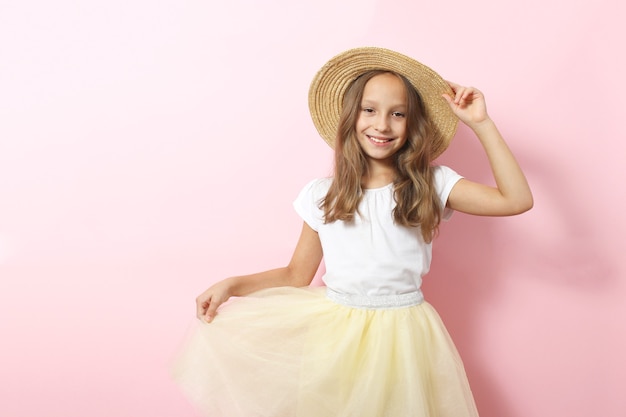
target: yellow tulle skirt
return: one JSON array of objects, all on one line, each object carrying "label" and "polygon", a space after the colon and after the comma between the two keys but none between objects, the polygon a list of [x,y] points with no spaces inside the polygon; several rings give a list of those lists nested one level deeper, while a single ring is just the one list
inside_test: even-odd
[{"label": "yellow tulle skirt", "polygon": [[230,301],[222,307],[212,323],[198,322],[173,362],[172,375],[189,398],[209,417],[466,417],[478,415],[461,360],[436,311],[426,302],[408,307],[368,309],[347,306],[328,299],[324,288],[309,287],[305,288],[282,287],[264,290]]}]

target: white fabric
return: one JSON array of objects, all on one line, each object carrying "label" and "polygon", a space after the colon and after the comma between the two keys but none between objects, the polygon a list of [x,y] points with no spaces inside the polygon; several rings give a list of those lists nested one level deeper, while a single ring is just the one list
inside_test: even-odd
[{"label": "white fabric", "polygon": [[[364,195],[353,223],[340,221],[324,224],[322,211],[319,207],[319,202],[325,197],[332,180],[328,178],[312,180],[302,190],[294,203],[295,210],[312,229],[318,232],[322,245],[326,270],[323,280],[327,287],[338,293],[365,295],[380,295],[403,294],[417,291],[421,288],[422,278],[429,270],[432,256],[432,245],[424,242],[419,228],[409,228],[394,224],[392,211],[395,206],[392,184],[379,188],[364,190]],[[453,187],[462,177],[448,167],[438,166],[435,170],[435,186],[443,208]],[[453,211],[445,208],[442,219],[448,220]]]}]

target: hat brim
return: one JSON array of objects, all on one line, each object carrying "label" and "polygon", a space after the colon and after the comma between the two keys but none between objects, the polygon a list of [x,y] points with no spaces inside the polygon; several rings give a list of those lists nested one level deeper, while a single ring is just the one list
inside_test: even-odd
[{"label": "hat brim", "polygon": [[370,70],[382,70],[391,71],[405,77],[419,93],[426,107],[427,117],[430,117],[436,130],[432,138],[431,151],[431,158],[435,160],[449,145],[456,132],[458,120],[442,96],[446,93],[452,96],[453,92],[447,82],[433,70],[408,56],[387,49],[375,47],[361,47],[346,51],[332,58],[318,71],[311,84],[309,91],[309,109],[315,126],[322,138],[333,148],[337,131],[345,93],[350,84],[363,73]]}]

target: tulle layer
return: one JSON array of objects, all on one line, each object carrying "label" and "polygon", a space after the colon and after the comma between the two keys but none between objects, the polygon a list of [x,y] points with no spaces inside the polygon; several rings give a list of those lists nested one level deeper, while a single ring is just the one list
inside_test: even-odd
[{"label": "tulle layer", "polygon": [[323,288],[300,288],[284,287],[260,291],[249,296],[233,300],[224,306],[211,324],[198,323],[173,364],[172,374],[185,393],[209,417],[462,417],[477,416],[475,405],[459,355],[435,310],[426,302],[410,307],[383,309],[367,309],[344,306],[329,300]]}]

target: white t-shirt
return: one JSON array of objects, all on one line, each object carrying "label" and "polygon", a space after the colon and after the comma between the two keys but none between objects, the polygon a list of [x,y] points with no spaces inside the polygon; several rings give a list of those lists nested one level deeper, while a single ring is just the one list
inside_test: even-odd
[{"label": "white t-shirt", "polygon": [[[294,209],[312,229],[318,232],[323,250],[326,270],[323,280],[327,287],[339,293],[366,295],[381,295],[402,294],[420,290],[423,275],[429,271],[432,254],[432,245],[424,242],[419,227],[411,228],[394,224],[392,211],[396,204],[393,195],[393,184],[373,189],[366,189],[354,221],[350,223],[340,221],[324,224],[323,212],[319,207],[319,202],[325,197],[332,180],[331,178],[315,179],[307,184],[294,202]],[[462,177],[448,167],[438,166],[435,170],[435,187],[443,208],[452,188]],[[445,209],[442,218],[446,221],[451,215],[453,210]]]}]

